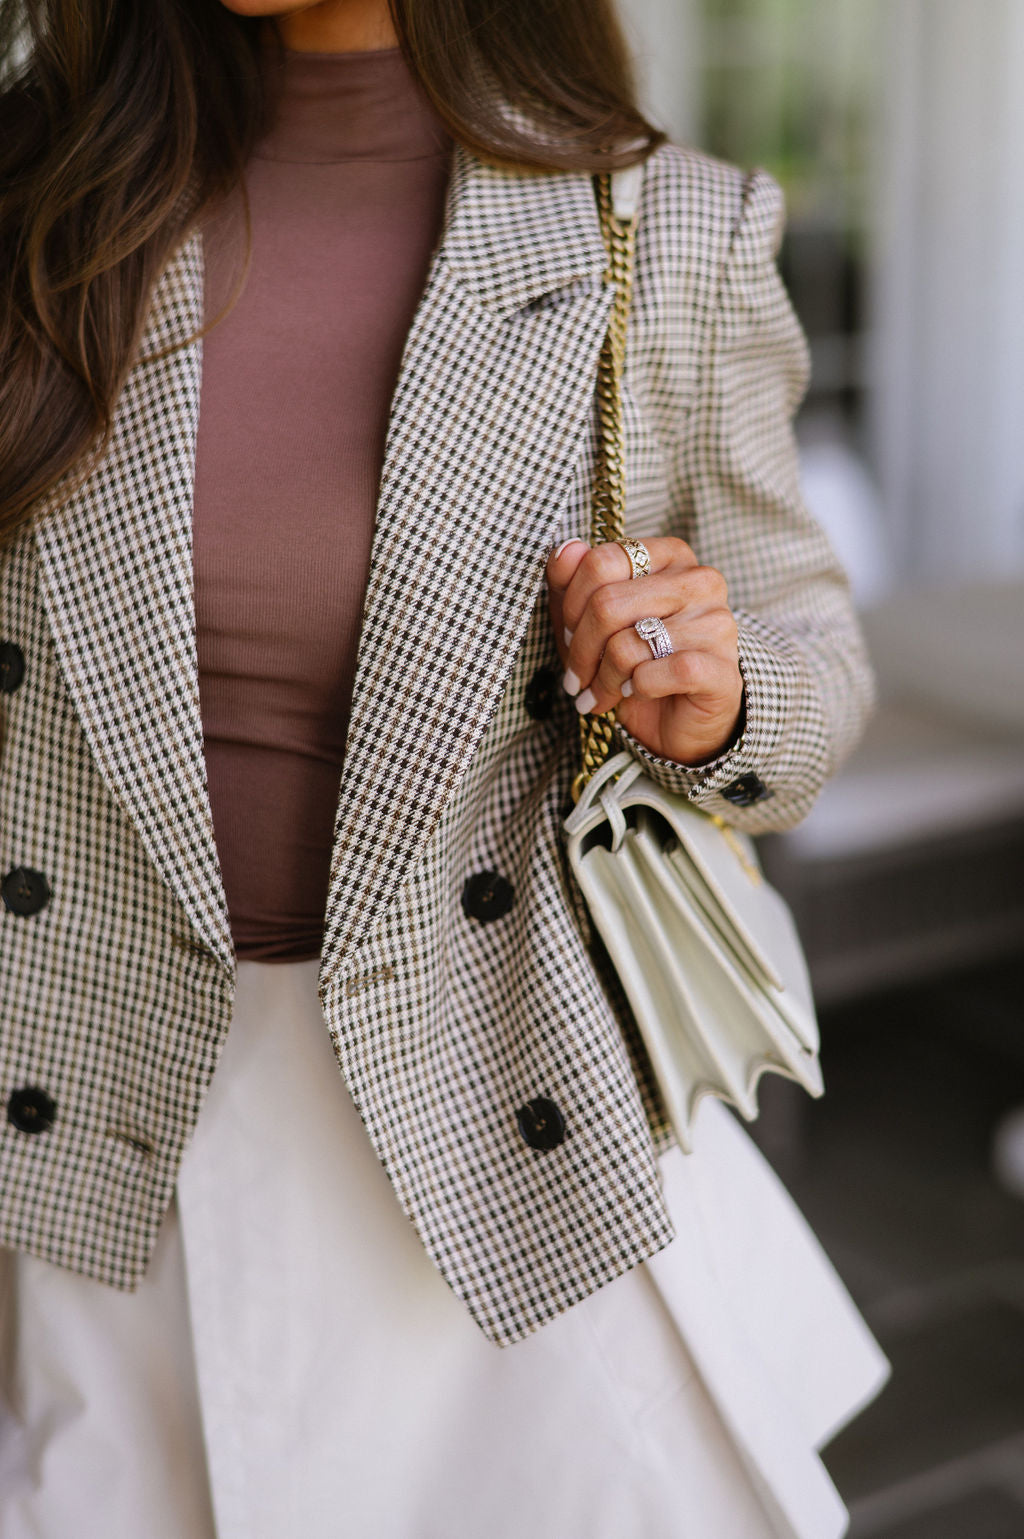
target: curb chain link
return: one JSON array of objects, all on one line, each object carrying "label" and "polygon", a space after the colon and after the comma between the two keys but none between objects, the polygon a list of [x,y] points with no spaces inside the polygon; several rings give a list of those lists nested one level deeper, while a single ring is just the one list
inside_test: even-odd
[{"label": "curb chain link", "polygon": [[[632,289],[636,218],[624,225],[613,212],[610,173],[602,173],[595,178],[599,214],[608,260],[604,278],[615,285],[615,298],[597,369],[597,395],[599,415],[599,438],[591,516],[591,543],[595,544],[619,541],[625,535],[625,471],[622,399],[621,392]],[[614,744],[614,709],[600,715],[580,717],[581,770],[573,782],[573,801],[577,800],[583,786],[607,758]]]}]

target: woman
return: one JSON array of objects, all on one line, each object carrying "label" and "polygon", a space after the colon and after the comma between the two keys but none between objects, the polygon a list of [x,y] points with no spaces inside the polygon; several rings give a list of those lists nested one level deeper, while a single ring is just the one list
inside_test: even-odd
[{"label": "woman", "polygon": [[[0,779],[4,1097],[0,1218],[8,1318],[0,1527],[6,1537],[337,1536],[367,1525],[393,1539],[832,1536],[846,1516],[815,1451],[880,1386],[886,1365],[799,1216],[731,1116],[706,1104],[692,1156],[673,1148],[650,1073],[565,866],[561,827],[574,768],[576,710],[617,709],[620,738],[661,782],[752,832],[794,823],[859,732],[869,677],[842,574],[800,501],[790,420],[805,381],[805,348],[773,266],[782,202],[772,181],[664,144],[633,106],[616,26],[595,0],[528,0],[497,11],[462,0],[166,0],[155,6],[31,0],[27,40],[6,9],[0,232],[9,284],[0,329],[0,626],[5,726]],[[630,533],[648,544],[653,572],[634,586],[623,546],[588,547],[595,369],[610,306],[592,172],[645,160],[626,401]],[[656,661],[632,625],[654,613],[667,624],[673,655]]]}]

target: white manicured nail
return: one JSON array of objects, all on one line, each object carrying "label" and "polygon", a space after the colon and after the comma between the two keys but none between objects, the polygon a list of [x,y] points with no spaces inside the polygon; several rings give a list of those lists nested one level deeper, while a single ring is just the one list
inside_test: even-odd
[{"label": "white manicured nail", "polygon": [[628,679],[623,682],[621,689],[621,693],[623,697],[627,698],[631,696],[633,692],[633,684],[631,679]]},{"label": "white manicured nail", "polygon": [[561,543],[554,551],[554,557],[556,560],[569,545],[577,543],[585,544],[586,542],[577,537],[573,537]]},{"label": "white manicured nail", "polygon": [[581,681],[571,670],[567,670],[564,675],[563,680],[563,687],[568,694],[575,696],[579,693],[581,686]]},{"label": "white manicured nail", "polygon": [[570,648],[574,632],[566,627],[563,631],[563,635],[565,646]]},{"label": "white manicured nail", "polygon": [[575,701],[576,708],[581,715],[591,711],[596,701],[596,696],[590,688],[578,694]]}]

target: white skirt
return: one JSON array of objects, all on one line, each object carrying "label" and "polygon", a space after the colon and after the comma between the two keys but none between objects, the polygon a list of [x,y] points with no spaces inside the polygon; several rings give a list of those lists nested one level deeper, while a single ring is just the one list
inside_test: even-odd
[{"label": "white skirt", "polygon": [[665,1195],[679,1236],[668,1248],[510,1349],[490,1345],[435,1270],[398,1205],[337,1070],[317,995],[317,961],[282,964],[241,961],[232,1027],[145,1281],[127,1295],[33,1259],[3,1251],[0,1272],[0,1534],[3,1539],[327,1539],[370,1532],[381,1539],[837,1539],[847,1516],[815,1450],[881,1387],[888,1366],[806,1225],[748,1137],[720,1105],[704,1103],[695,1153],[662,1158]]}]

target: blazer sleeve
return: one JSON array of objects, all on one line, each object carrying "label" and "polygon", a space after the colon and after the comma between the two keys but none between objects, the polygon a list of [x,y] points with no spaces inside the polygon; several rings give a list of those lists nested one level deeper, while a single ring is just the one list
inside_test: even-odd
[{"label": "blazer sleeve", "polygon": [[844,571],[802,499],[793,418],[805,392],[810,371],[807,345],[775,264],[784,224],[783,193],[767,172],[755,171],[743,181],[741,203],[705,336],[696,398],[687,428],[674,446],[672,531],[691,543],[702,563],[721,570],[738,627],[745,714],[740,736],[731,748],[709,764],[691,768],[654,755],[620,726],[620,739],[645,765],[654,780],[750,833],[787,829],[806,815],[826,778],[832,774],[860,736],[874,699],[873,677]]}]

